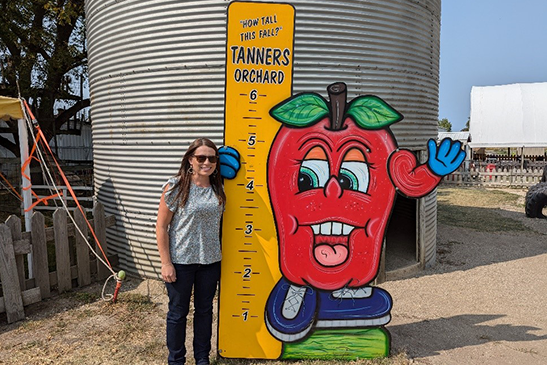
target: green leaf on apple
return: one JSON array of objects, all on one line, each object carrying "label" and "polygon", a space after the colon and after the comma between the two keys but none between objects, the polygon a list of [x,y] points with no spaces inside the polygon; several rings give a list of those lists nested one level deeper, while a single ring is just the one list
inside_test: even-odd
[{"label": "green leaf on apple", "polygon": [[403,119],[403,115],[390,106],[387,102],[376,96],[370,95],[360,96],[351,101],[347,113],[360,127],[367,129],[380,129],[397,122]]},{"label": "green leaf on apple", "polygon": [[311,93],[303,93],[305,94],[300,94],[277,105],[270,112],[271,116],[282,123],[297,127],[304,127],[313,124],[328,115],[329,112],[327,103],[321,96]]}]

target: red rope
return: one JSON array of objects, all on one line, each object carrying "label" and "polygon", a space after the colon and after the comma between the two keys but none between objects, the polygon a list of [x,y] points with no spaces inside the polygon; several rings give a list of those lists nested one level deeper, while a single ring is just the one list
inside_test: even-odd
[{"label": "red rope", "polygon": [[48,205],[48,200],[53,198],[62,196],[62,192],[58,194],[54,194],[43,198],[39,198],[37,194],[30,188],[32,188],[31,178],[25,174],[25,170],[33,159],[39,162],[39,160],[34,155],[36,151],[38,141],[41,141],[40,137],[42,133],[40,129],[37,134],[37,140],[35,141],[27,159],[23,164],[21,168],[21,173],[23,177],[29,181],[29,186],[21,188],[25,191],[31,189],[31,194],[37,199],[34,203],[23,211],[27,212],[31,210],[40,203],[45,203],[43,204]]},{"label": "red rope", "polygon": [[23,201],[23,199],[19,193],[18,192],[4,176],[0,171],[0,176],[8,185],[11,189],[17,196],[19,199],[19,200]]},{"label": "red rope", "polygon": [[63,180],[65,185],[70,193],[77,207],[82,214],[93,237],[102,254],[110,269],[112,270],[112,266],[108,259],[106,254],[103,249],[98,238],[97,237],[93,228],[90,223],[86,217],[86,213],[81,206],[69,182],[57,161],[49,145],[49,144],[36,121],[25,99],[24,102],[25,106],[32,120],[33,124],[38,131],[37,136],[37,141],[41,139],[49,152],[58,170],[60,175]]}]

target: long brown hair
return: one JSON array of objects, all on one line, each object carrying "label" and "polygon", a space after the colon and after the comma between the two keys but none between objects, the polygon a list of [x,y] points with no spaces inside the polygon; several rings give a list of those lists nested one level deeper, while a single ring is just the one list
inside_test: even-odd
[{"label": "long brown hair", "polygon": [[[180,199],[180,206],[183,207],[187,203],[189,195],[191,183],[192,183],[192,174],[188,172],[191,166],[189,161],[198,147],[204,146],[212,148],[218,157],[218,150],[215,144],[210,140],[206,138],[198,138],[191,143],[182,160],[180,168],[176,176],[180,178],[173,188],[174,189],[178,187],[179,190],[176,196],[176,200]],[[220,162],[217,161],[214,172],[209,177],[212,188],[219,201],[219,205],[225,204],[226,200],[226,196],[223,189],[222,180],[220,173]]]}]

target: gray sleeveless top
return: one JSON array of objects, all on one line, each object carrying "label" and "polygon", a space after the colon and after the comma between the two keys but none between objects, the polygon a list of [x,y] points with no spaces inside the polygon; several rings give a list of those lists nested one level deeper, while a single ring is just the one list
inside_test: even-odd
[{"label": "gray sleeveless top", "polygon": [[182,264],[211,264],[221,260],[220,233],[220,221],[225,206],[220,205],[212,187],[199,187],[191,183],[188,201],[184,207],[180,207],[179,201],[175,201],[178,192],[178,188],[172,188],[179,178],[171,177],[163,187],[170,185],[165,195],[165,201],[169,210],[174,213],[169,229],[170,258],[173,263]]}]

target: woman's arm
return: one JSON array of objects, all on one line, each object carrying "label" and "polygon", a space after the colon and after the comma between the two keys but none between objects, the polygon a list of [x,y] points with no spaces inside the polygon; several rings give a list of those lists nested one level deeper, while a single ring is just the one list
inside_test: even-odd
[{"label": "woman's arm", "polygon": [[161,274],[164,281],[168,283],[175,282],[176,280],[176,273],[170,257],[168,228],[173,217],[174,213],[169,210],[165,202],[164,196],[169,186],[167,186],[162,194],[160,201],[157,217],[156,230],[156,234],[157,244],[160,256],[161,264]]}]

